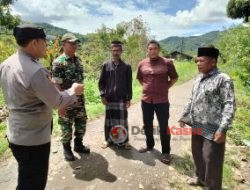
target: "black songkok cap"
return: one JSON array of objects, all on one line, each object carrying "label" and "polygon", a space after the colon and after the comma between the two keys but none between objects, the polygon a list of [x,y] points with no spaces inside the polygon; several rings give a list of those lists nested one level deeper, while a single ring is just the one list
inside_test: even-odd
[{"label": "black songkok cap", "polygon": [[46,39],[46,35],[43,29],[35,25],[31,24],[24,24],[22,25],[16,26],[13,31],[13,34],[18,44],[21,42],[31,39]]},{"label": "black songkok cap", "polygon": [[218,58],[219,54],[219,49],[218,49],[214,47],[202,47],[198,48],[198,53],[197,57],[204,56],[212,57],[214,58]]}]

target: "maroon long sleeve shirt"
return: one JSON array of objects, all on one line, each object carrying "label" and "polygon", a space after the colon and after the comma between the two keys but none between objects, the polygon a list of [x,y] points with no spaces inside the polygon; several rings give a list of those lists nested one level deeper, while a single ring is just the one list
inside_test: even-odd
[{"label": "maroon long sleeve shirt", "polygon": [[177,79],[178,77],[176,70],[172,61],[163,57],[159,57],[159,58],[155,60],[151,60],[147,58],[141,61],[138,66],[137,77],[138,81],[139,80],[143,87],[142,96],[142,101],[155,104],[169,102],[168,96],[169,82],[170,79]]}]

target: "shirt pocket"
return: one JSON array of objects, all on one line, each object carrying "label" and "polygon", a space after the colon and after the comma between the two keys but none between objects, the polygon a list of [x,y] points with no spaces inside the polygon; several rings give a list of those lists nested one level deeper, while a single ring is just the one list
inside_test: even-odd
[{"label": "shirt pocket", "polygon": [[203,90],[204,90],[204,94],[207,96],[214,96],[219,95],[219,90],[216,85],[209,85],[205,86]]},{"label": "shirt pocket", "polygon": [[212,107],[217,107],[216,104],[218,103],[220,95],[219,92],[220,94],[219,90],[216,85],[209,85],[205,87],[204,92],[204,96],[207,103]]}]

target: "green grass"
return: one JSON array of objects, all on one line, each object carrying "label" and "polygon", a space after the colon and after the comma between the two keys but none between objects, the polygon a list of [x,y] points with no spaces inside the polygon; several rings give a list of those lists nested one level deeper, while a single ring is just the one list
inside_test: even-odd
[{"label": "green grass", "polygon": [[227,73],[233,78],[235,91],[237,110],[235,116],[233,124],[233,129],[229,130],[228,135],[233,143],[237,145],[244,145],[243,141],[245,140],[250,141],[250,116],[249,118],[250,112],[250,91],[242,85],[242,83],[236,75],[235,76],[234,70],[235,70],[233,66],[227,65],[222,65],[220,69]]},{"label": "green grass", "polygon": [[250,113],[250,96],[248,95],[243,91],[242,90],[243,87],[240,85],[236,83],[236,96],[237,110],[235,116],[233,127],[231,130],[229,130],[228,134],[231,140],[237,145],[241,145],[245,144],[242,142],[245,140],[250,141],[250,117],[249,119]]},{"label": "green grass", "polygon": [[178,62],[179,61],[175,62],[175,66],[178,74],[179,76],[177,83],[177,85],[182,83],[191,79],[196,75],[197,75],[198,71],[197,73],[197,68],[195,63],[190,61]]},{"label": "green grass", "polygon": [[8,147],[8,143],[6,137],[5,139],[6,131],[6,122],[2,122],[1,124],[0,122],[0,155],[1,155],[5,152]]},{"label": "green grass", "polygon": [[3,95],[1,87],[0,89],[0,107],[3,107],[5,105]]},{"label": "green grass", "polygon": [[225,154],[225,159],[223,167],[223,184],[224,188],[226,186],[227,189],[235,189],[237,182],[235,181],[233,168],[235,168],[239,169],[240,167],[240,161],[236,158],[239,157],[239,151],[235,149],[226,149]]},{"label": "green grass", "polygon": [[224,188],[226,185],[226,189],[234,189],[236,185],[236,181],[235,183],[232,173],[233,174],[232,166],[226,163],[223,166],[223,184]]},{"label": "green grass", "polygon": [[[237,109],[234,120],[233,124],[233,128],[228,131],[228,143],[231,144],[240,145],[244,145],[243,141],[246,140],[250,141],[250,117],[249,119],[250,111],[250,93],[242,84],[242,80],[241,82],[237,76],[236,76],[234,72],[235,70],[233,65],[228,64],[226,65],[220,65],[220,69],[230,75],[234,82],[234,86],[236,99]],[[223,168],[223,183],[227,188],[228,189],[232,189],[236,188],[238,183],[234,178],[234,169],[240,169],[240,162],[238,158],[241,157],[241,152],[236,148],[234,149],[227,149],[225,155],[225,160]]]},{"label": "green grass", "polygon": [[141,97],[142,89],[141,85],[137,79],[136,78],[136,72],[134,72],[133,75],[133,94],[132,103],[135,103],[139,101]]},{"label": "green grass", "polygon": [[175,158],[174,156],[173,161],[173,166],[176,170],[176,171],[182,175],[188,175],[189,177],[193,177],[194,175],[194,166],[191,156],[189,154],[185,153],[182,157],[177,157]]}]

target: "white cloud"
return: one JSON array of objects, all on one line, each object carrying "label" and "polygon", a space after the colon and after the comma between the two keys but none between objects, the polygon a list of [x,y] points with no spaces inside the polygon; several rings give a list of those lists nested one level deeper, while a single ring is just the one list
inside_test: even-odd
[{"label": "white cloud", "polygon": [[[13,7],[13,12],[21,15],[25,19],[35,22],[47,22],[57,26],[65,28],[72,31],[82,33],[84,34],[96,31],[103,24],[109,27],[114,27],[119,23],[123,21],[128,21],[140,15],[142,16],[145,22],[149,25],[152,35],[159,39],[174,35],[185,35],[191,33],[201,33],[215,28],[220,29],[224,26],[226,27],[234,22],[226,17],[226,7],[228,0],[197,0],[196,6],[190,10],[177,11],[176,15],[172,16],[158,9],[159,3],[151,9],[138,7],[134,4],[132,0],[125,1],[119,0],[118,1],[112,0],[105,1],[101,0],[90,1],[84,0],[38,0],[34,1],[30,0],[18,0]],[[135,0],[140,3],[149,3],[145,0]],[[167,0],[165,3],[161,0],[163,6],[168,6]]]}]

